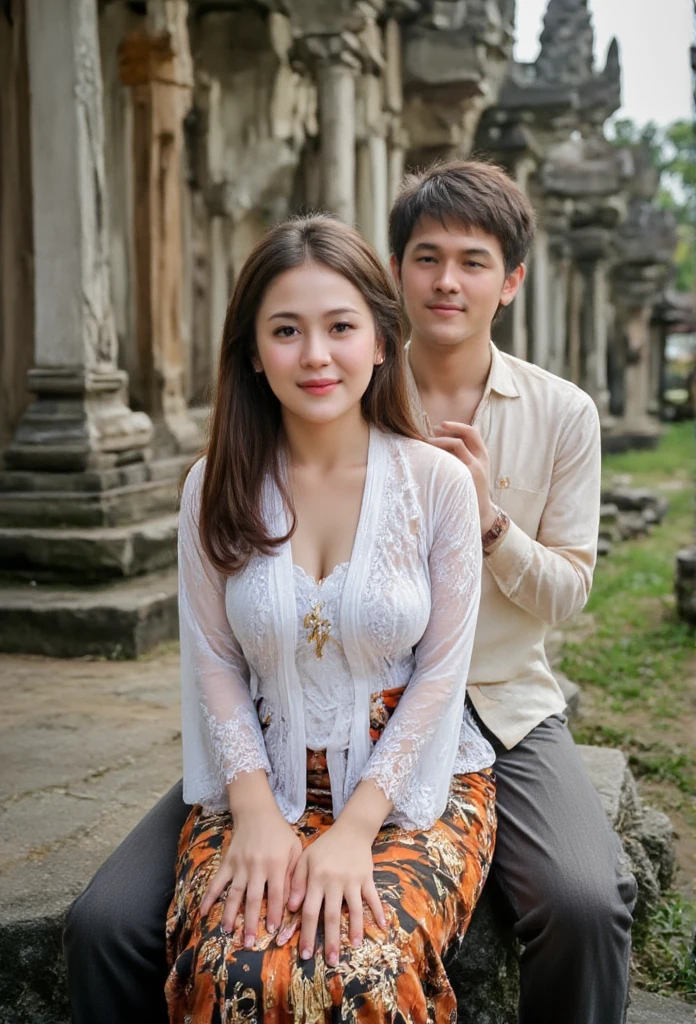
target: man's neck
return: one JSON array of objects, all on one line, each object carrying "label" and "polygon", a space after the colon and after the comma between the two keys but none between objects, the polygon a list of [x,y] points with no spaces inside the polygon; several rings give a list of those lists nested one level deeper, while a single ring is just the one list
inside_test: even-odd
[{"label": "man's neck", "polygon": [[413,333],[409,348],[409,362],[420,393],[425,396],[430,393],[453,397],[465,393],[469,395],[479,392],[479,398],[483,396],[491,365],[491,350],[489,338],[477,340],[459,345],[447,346],[433,344]]}]

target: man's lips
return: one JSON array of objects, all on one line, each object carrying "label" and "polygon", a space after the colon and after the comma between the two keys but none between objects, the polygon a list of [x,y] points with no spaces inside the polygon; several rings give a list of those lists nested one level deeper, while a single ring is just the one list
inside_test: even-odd
[{"label": "man's lips", "polygon": [[338,385],[341,380],[333,378],[319,378],[299,383],[300,388],[311,394],[317,395],[330,394]]},{"label": "man's lips", "polygon": [[432,303],[434,304],[429,304],[427,308],[438,315],[446,317],[451,317],[457,314],[465,311],[463,307],[449,303]]}]

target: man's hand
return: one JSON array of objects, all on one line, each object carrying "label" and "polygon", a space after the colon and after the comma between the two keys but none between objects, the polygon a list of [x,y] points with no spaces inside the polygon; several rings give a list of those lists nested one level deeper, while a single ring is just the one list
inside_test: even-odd
[{"label": "man's hand", "polygon": [[454,455],[468,467],[472,475],[477,494],[482,536],[490,530],[497,517],[497,511],[491,500],[489,480],[489,460],[487,451],[479,432],[475,427],[466,424],[445,420],[441,425],[434,428],[436,437],[430,439],[431,444]]}]

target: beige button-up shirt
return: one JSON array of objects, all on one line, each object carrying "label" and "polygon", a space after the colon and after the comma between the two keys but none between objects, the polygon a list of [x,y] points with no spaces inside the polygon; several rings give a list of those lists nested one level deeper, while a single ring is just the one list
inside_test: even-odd
[{"label": "beige button-up shirt", "polygon": [[[467,690],[479,717],[509,750],[546,717],[564,710],[565,699],[549,668],[544,643],[546,630],[582,609],[588,597],[596,559],[601,481],[599,417],[593,400],[577,386],[534,365],[501,352],[492,344],[492,363],[484,393],[473,420],[489,452],[491,499],[511,517],[508,533],[484,560],[481,600]],[[417,421],[427,434],[433,432],[409,367],[409,390]]]}]

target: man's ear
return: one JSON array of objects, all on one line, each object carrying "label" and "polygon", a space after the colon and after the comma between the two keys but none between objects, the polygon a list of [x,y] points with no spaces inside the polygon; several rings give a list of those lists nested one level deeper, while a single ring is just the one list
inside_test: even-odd
[{"label": "man's ear", "polygon": [[390,257],[389,261],[391,272],[397,286],[401,291],[401,278],[399,265],[397,261],[396,257],[393,253]]},{"label": "man's ear", "polygon": [[526,268],[525,264],[521,264],[508,275],[504,283],[499,302],[503,306],[508,306],[514,298],[522,284],[526,275]]}]

